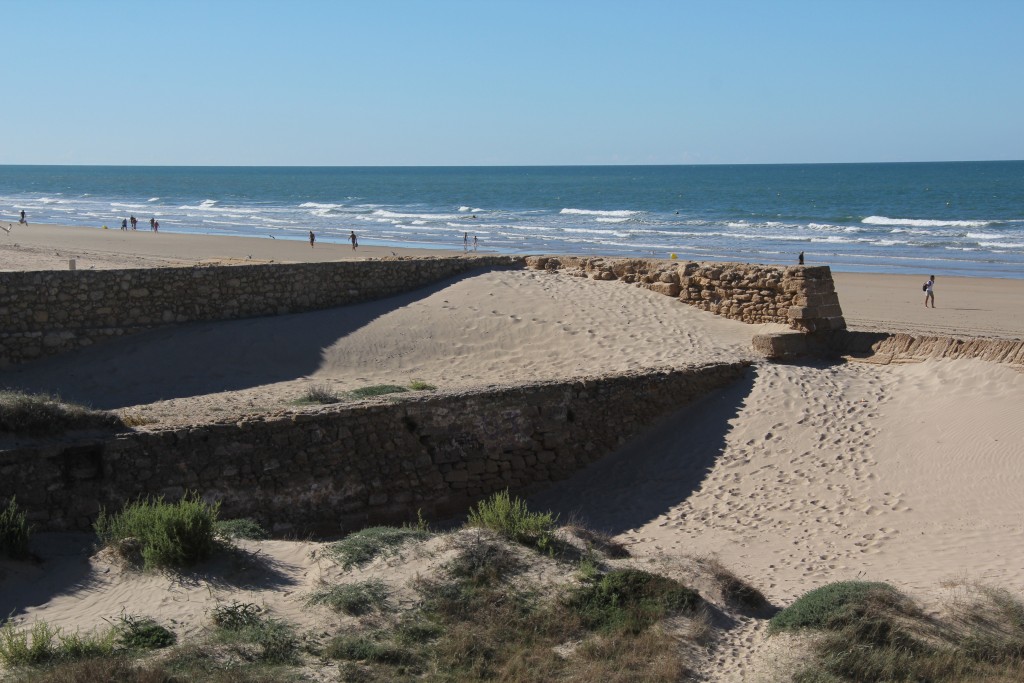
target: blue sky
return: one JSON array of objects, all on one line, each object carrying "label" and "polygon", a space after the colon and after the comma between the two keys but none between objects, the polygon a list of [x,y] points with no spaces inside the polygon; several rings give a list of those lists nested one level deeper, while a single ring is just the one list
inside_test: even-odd
[{"label": "blue sky", "polygon": [[0,116],[0,164],[298,165],[482,165],[774,163],[1024,159],[1024,3],[1017,0],[887,0],[741,1],[569,0],[175,1],[0,0],[5,47],[0,76],[5,105]]}]

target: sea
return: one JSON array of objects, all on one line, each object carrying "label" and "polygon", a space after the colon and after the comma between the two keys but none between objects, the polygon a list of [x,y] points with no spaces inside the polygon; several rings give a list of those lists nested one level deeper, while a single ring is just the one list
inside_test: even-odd
[{"label": "sea", "polygon": [[837,271],[931,274],[1024,279],[1024,161],[988,162],[747,165],[515,167],[246,167],[0,166],[0,220],[15,221],[23,209],[31,222],[114,228],[132,214],[146,230],[152,217],[160,221],[160,231],[304,240],[312,229],[319,241],[345,243],[353,230],[362,244],[409,248],[463,250],[465,237],[477,238],[480,250],[512,254],[532,253],[675,258],[690,260],[794,264],[802,251],[807,265],[828,265]]}]

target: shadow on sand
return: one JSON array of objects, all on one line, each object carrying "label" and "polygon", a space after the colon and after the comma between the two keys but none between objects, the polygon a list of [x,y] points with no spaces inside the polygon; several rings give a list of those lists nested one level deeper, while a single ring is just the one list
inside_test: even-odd
[{"label": "shadow on sand", "polygon": [[572,476],[530,497],[528,503],[532,510],[550,510],[558,514],[561,523],[574,519],[593,529],[615,535],[642,526],[684,501],[699,488],[725,446],[731,420],[737,416],[754,385],[757,368],[751,367],[741,379],[727,388],[718,390],[661,419],[644,433],[632,439],[613,453]]},{"label": "shadow on sand", "polygon": [[461,280],[481,274],[475,270],[405,294],[350,306],[298,314],[192,324],[148,331],[0,372],[0,386],[35,393],[58,394],[65,400],[86,404],[97,409],[111,409],[169,399],[244,389],[300,378],[315,372],[321,365],[324,351],[340,339],[365,326],[377,318],[432,295]]}]

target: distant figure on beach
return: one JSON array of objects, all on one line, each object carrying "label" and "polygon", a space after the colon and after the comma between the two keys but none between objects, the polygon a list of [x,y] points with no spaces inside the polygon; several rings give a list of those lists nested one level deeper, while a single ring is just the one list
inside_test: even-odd
[{"label": "distant figure on beach", "polygon": [[358,246],[357,237],[354,231],[350,231],[350,241],[352,245],[352,250],[356,250]]},{"label": "distant figure on beach", "polygon": [[478,240],[476,235],[474,235],[473,240],[473,248],[474,252],[477,251],[478,244]]},{"label": "distant figure on beach", "polygon": [[153,229],[154,233],[159,231],[159,225],[160,227],[159,221],[154,220]]},{"label": "distant figure on beach", "polygon": [[135,215],[131,215],[129,219],[129,221],[131,225],[131,228],[134,232],[137,228],[137,221],[136,217],[133,216]]},{"label": "distant figure on beach", "polygon": [[928,307],[929,300],[931,303],[931,307],[935,308],[934,288],[935,276],[931,275],[928,281],[924,285],[923,287],[926,294],[925,299],[925,307]]},{"label": "distant figure on beach", "polygon": [[309,232],[309,241],[311,248],[314,248],[314,246],[316,238],[314,233],[311,229]]},{"label": "distant figure on beach", "polygon": [[804,265],[804,253],[805,252],[801,251],[798,256],[798,264],[800,265]]},{"label": "distant figure on beach", "polygon": [[121,230],[126,231],[128,230],[128,223],[127,219],[122,219],[121,228]]},{"label": "distant figure on beach", "polygon": [[469,245],[468,232],[464,232],[464,238],[463,242],[464,246],[464,251],[467,251]]},{"label": "distant figure on beach", "polygon": [[27,225],[27,223],[26,214],[24,210],[21,210],[19,224],[22,224]]},{"label": "distant figure on beach", "polygon": [[154,229],[155,219],[156,218],[151,217],[150,222],[149,220],[151,229],[152,230]]}]

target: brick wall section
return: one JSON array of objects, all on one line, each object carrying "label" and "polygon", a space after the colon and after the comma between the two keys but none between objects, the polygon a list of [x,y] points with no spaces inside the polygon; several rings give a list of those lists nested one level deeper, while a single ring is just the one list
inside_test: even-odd
[{"label": "brick wall section", "polygon": [[223,517],[254,517],[279,532],[337,532],[371,524],[415,519],[419,508],[429,517],[464,512],[470,504],[500,489],[522,494],[567,475],[606,455],[660,417],[742,377],[748,363],[725,363],[561,382],[549,382],[455,394],[413,395],[396,400],[324,407],[306,412],[259,417],[236,423],[209,424],[35,444],[0,452],[0,501],[15,494],[38,530],[88,529],[101,505],[113,510],[141,495],[165,494],[170,501],[193,489],[208,499],[222,501]]},{"label": "brick wall section", "polygon": [[598,280],[616,280],[637,285],[668,296],[676,297],[685,303],[715,314],[753,324],[771,322],[785,324],[806,333],[846,328],[829,266],[812,267],[800,266],[787,267],[737,263],[704,263],[649,259],[615,259],[582,257],[538,256],[526,258],[527,266],[534,269],[565,270],[571,274]]},{"label": "brick wall section", "polygon": [[165,325],[301,312],[362,302],[410,291],[474,269],[524,265],[522,257],[490,256],[464,256],[445,258],[409,258],[321,263],[86,271],[0,272],[0,367],[87,346],[110,338]]}]

